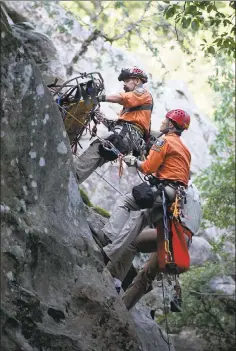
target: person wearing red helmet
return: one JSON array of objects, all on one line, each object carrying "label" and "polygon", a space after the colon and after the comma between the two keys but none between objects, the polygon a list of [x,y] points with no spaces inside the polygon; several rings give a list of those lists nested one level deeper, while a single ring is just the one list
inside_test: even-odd
[{"label": "person wearing red helmet", "polygon": [[[145,140],[150,131],[151,115],[153,107],[153,102],[151,94],[142,86],[148,81],[147,73],[136,67],[131,68],[122,69],[117,80],[124,82],[124,91],[116,94],[99,96],[97,101],[102,102],[118,103],[124,107],[121,109],[118,119],[115,123],[113,130],[114,134],[111,135],[106,139],[111,142],[122,154],[126,155],[132,152],[138,154],[140,150],[138,150],[138,145],[144,145],[145,143],[139,143],[140,139]],[[106,162],[115,160],[118,156],[104,147],[97,138],[89,147],[76,161],[76,172],[79,183],[81,183],[88,178],[97,167],[101,167]]]},{"label": "person wearing red helmet", "polygon": [[[109,261],[107,266],[114,278],[122,282],[127,271],[127,262],[131,261],[127,255],[126,260],[122,254],[124,251],[135,239],[147,225],[152,225],[158,222],[163,215],[162,208],[162,197],[157,185],[163,185],[167,200],[170,205],[175,200],[176,190],[179,186],[187,188],[190,175],[190,171],[191,155],[188,149],[183,143],[180,137],[183,131],[188,129],[190,122],[190,117],[188,113],[180,109],[176,109],[168,112],[161,124],[160,131],[162,135],[152,147],[146,160],[142,162],[132,155],[125,156],[124,159],[128,166],[132,166],[136,168],[146,175],[151,175],[155,185],[151,187],[145,182],[133,188],[132,192],[124,196],[118,200],[116,207],[102,231],[105,239],[110,240],[110,243],[103,248],[103,253],[106,260]],[[151,205],[147,204],[147,200],[150,196],[152,199]],[[139,211],[148,207],[145,211]]]},{"label": "person wearing red helmet", "polygon": [[166,179],[180,182],[187,186],[189,178],[191,156],[189,150],[182,142],[180,138],[181,133],[189,128],[190,122],[190,117],[188,113],[180,109],[176,109],[168,112],[165,119],[161,122],[160,132],[166,135],[155,144],[151,149],[147,159],[143,162],[128,156],[124,159],[129,166],[133,162],[142,173],[147,174],[151,174],[155,173],[155,176],[159,179]]}]

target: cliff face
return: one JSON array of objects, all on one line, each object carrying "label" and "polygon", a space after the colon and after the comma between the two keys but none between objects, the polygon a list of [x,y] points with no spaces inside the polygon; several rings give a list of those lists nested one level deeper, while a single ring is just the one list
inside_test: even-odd
[{"label": "cliff face", "polygon": [[128,313],[114,288],[111,276],[104,267],[102,257],[98,248],[94,241],[85,216],[84,207],[78,189],[67,135],[60,115],[35,63],[28,54],[26,49],[18,38],[14,37],[3,13],[1,19],[1,73],[2,95],[1,127],[1,208],[2,260],[2,302],[1,306],[2,328],[1,350],[6,351],[102,351],[106,350],[113,351],[137,351],[168,350],[168,346],[161,336],[157,324],[148,317],[146,311],[135,310],[132,315]]}]

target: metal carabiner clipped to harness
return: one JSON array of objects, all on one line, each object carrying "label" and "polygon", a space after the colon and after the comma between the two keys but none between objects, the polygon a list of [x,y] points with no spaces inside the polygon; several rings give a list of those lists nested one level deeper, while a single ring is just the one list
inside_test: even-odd
[{"label": "metal carabiner clipped to harness", "polygon": [[105,140],[100,142],[102,143],[104,149],[106,150],[114,153],[118,156],[123,156],[123,154],[116,148],[115,147],[109,140]]}]

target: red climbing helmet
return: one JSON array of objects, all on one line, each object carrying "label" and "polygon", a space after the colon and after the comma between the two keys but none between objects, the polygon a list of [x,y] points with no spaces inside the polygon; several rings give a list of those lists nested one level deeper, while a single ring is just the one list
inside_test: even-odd
[{"label": "red climbing helmet", "polygon": [[118,76],[118,80],[120,81],[124,81],[125,79],[134,78],[139,78],[144,82],[142,83],[146,83],[148,80],[147,74],[142,70],[136,67],[131,67],[133,68],[122,69],[120,75]]},{"label": "red climbing helmet", "polygon": [[188,113],[181,109],[170,110],[166,115],[166,119],[167,118],[177,123],[177,124],[182,130],[186,130],[189,128],[190,122],[190,116]]}]

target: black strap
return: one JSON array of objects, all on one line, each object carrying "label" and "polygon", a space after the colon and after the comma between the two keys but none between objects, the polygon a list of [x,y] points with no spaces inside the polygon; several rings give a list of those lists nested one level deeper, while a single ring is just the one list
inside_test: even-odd
[{"label": "black strap", "polygon": [[[120,135],[118,136],[123,139],[128,132],[129,132],[127,124],[125,121],[120,121],[118,120],[115,124],[113,130],[112,128],[112,132],[116,135]],[[122,129],[121,129],[120,133],[119,133],[115,131],[115,126],[117,125],[122,125]]]},{"label": "black strap", "polygon": [[[146,135],[146,140],[148,138],[151,132],[151,118],[150,120],[150,124],[149,128],[148,135]],[[154,102],[152,95],[150,93],[152,100],[152,105],[151,114],[153,112]]]},{"label": "black strap", "polygon": [[128,128],[127,124],[124,124],[122,127],[122,129],[120,133],[119,132],[119,136],[123,139],[128,132]]},{"label": "black strap", "polygon": [[125,108],[123,109],[122,114],[123,114],[127,112],[131,112],[144,110],[148,110],[152,111],[153,107],[153,104],[144,104],[146,105],[142,105],[130,108]]}]

